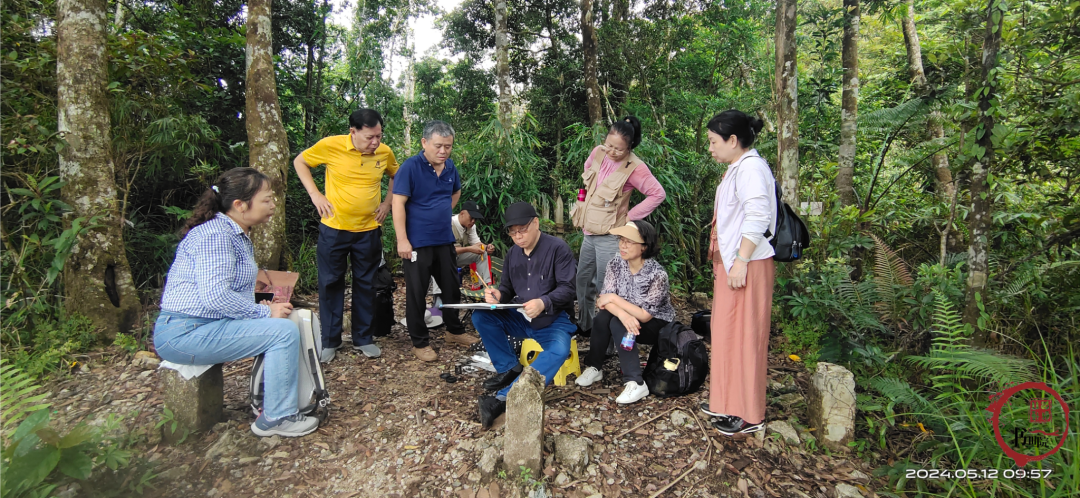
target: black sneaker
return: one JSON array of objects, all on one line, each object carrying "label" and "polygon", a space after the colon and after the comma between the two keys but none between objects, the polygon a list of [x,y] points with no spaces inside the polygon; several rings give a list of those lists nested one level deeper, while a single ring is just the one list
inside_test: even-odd
[{"label": "black sneaker", "polygon": [[501,373],[497,373],[484,381],[482,387],[487,391],[497,391],[511,384],[523,370],[523,368],[517,368]]},{"label": "black sneaker", "polygon": [[486,395],[481,395],[478,399],[478,404],[480,421],[484,429],[489,429],[492,425],[497,417],[505,412],[506,406],[506,402],[498,399],[494,396]]},{"label": "black sneaker", "polygon": [[764,422],[754,424],[745,421],[739,417],[729,416],[730,417],[718,418],[712,421],[711,425],[724,435],[729,436],[739,433],[750,434],[762,430],[764,426]]},{"label": "black sneaker", "polygon": [[710,410],[710,405],[708,399],[700,402],[699,406],[702,412],[712,417],[723,418],[727,418],[728,415],[717,413]]}]

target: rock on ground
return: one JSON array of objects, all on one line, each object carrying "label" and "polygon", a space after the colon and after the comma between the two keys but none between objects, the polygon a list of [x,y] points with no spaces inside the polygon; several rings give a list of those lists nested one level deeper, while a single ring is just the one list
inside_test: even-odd
[{"label": "rock on ground", "polygon": [[857,487],[844,483],[836,484],[837,498],[863,498],[863,496]]},{"label": "rock on ground", "polygon": [[673,410],[670,416],[671,423],[677,428],[692,428],[696,423],[693,417],[680,410]]},{"label": "rock on ground", "polygon": [[774,421],[768,423],[767,427],[768,433],[773,433],[780,434],[788,445],[800,445],[800,439],[795,429],[786,421]]},{"label": "rock on ground", "polygon": [[555,437],[554,448],[555,446],[555,460],[565,466],[574,475],[580,475],[589,463],[590,459],[590,440],[586,438],[576,436],[569,434],[560,434]]},{"label": "rock on ground", "polygon": [[148,370],[152,370],[158,368],[160,365],[160,361],[155,354],[148,351],[138,351],[135,355],[131,363],[133,366]]}]

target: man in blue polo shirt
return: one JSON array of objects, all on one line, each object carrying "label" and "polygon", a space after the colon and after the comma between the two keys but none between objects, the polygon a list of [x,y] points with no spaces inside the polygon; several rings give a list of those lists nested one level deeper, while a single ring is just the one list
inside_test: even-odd
[{"label": "man in blue polo shirt", "polygon": [[[461,180],[450,156],[455,134],[453,128],[443,121],[432,121],[425,125],[421,142],[423,151],[403,162],[396,173],[393,189],[393,221],[396,234],[398,255],[402,258],[406,287],[406,323],[413,345],[413,354],[423,361],[432,362],[439,358],[429,345],[430,337],[425,323],[426,295],[430,279],[434,279],[443,292],[444,303],[460,303],[460,280],[457,272],[455,242],[451,221],[453,210],[460,196]],[[444,337],[444,342],[468,346],[479,340],[466,335],[456,310],[443,309],[443,317],[449,333]]]}]

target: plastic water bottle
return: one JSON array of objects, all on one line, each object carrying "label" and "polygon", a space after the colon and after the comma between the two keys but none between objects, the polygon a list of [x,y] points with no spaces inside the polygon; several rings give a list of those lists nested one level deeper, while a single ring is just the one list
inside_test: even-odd
[{"label": "plastic water bottle", "polygon": [[624,337],[621,342],[621,346],[623,350],[629,351],[633,350],[634,344],[635,344],[636,336],[631,334],[627,333]]}]

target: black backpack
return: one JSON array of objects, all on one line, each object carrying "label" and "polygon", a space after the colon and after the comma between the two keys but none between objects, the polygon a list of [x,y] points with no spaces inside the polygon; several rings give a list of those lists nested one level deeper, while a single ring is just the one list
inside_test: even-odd
[{"label": "black backpack", "polygon": [[680,396],[697,392],[703,384],[709,372],[709,359],[707,350],[699,335],[690,328],[674,320],[660,330],[656,346],[652,350],[643,376],[651,394],[661,398]]},{"label": "black backpack", "polygon": [[[810,245],[810,236],[807,228],[803,221],[797,216],[795,212],[786,202],[781,202],[782,190],[778,182],[774,181],[777,203],[776,234],[770,239],[770,243],[774,248],[775,253],[773,260],[780,262],[791,262],[800,259],[804,250]],[[764,236],[770,237],[768,230]]]},{"label": "black backpack", "polygon": [[384,337],[390,334],[394,321],[393,294],[397,287],[388,266],[384,265],[378,268],[375,275],[373,286],[376,292],[375,299],[375,306],[372,321],[372,334],[377,337]]}]

